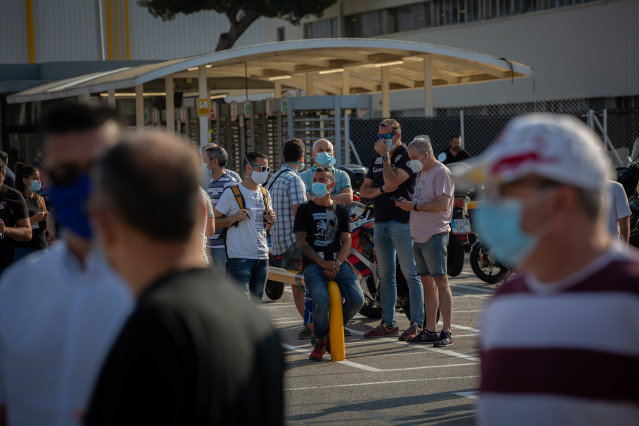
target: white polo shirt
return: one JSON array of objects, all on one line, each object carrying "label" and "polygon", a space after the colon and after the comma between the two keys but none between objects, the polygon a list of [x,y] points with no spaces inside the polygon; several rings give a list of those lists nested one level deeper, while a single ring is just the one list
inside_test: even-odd
[{"label": "white polo shirt", "polygon": [[94,252],[89,255],[84,269],[70,252],[65,241],[59,241],[50,248],[49,254],[38,253],[29,257],[7,269],[0,280],[0,404],[7,406],[7,417],[9,425],[80,425],[97,376],[108,351],[133,307],[133,296],[122,281],[106,264],[101,256]]}]

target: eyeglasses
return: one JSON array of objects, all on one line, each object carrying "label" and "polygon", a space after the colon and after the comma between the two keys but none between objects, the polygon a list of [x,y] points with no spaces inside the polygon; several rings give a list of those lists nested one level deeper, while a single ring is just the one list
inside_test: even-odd
[{"label": "eyeglasses", "polygon": [[378,134],[378,138],[381,139],[392,139],[393,136],[397,134],[397,132],[392,132],[394,133],[382,134]]}]

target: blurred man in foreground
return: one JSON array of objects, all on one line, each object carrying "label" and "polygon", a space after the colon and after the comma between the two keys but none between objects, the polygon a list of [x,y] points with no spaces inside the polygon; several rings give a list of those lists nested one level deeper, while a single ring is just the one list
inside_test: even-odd
[{"label": "blurred man in foreground", "polygon": [[87,202],[91,190],[88,173],[92,163],[107,149],[116,143],[120,129],[114,111],[71,103],[67,103],[52,110],[42,119],[45,157],[43,180],[48,181],[52,201],[62,236],[50,249],[49,254],[39,253],[30,256],[7,270],[0,281],[0,402],[6,407],[8,424],[21,425],[79,425],[89,399],[92,386],[106,354],[132,306],[131,294],[123,283],[106,264],[100,252],[92,244],[92,234],[87,212]]},{"label": "blurred man in foreground", "polygon": [[[198,157],[182,143],[169,135],[159,134],[141,134],[121,143],[108,153],[97,166],[94,177],[96,193],[93,205],[95,222],[106,257],[125,280],[137,299],[137,305],[111,350],[94,391],[85,425],[126,425],[281,424],[283,420],[283,355],[279,341],[265,316],[233,285],[218,271],[207,267],[202,260],[200,227],[206,213],[199,199]],[[153,205],[153,216],[143,215]]]},{"label": "blurred man in foreground", "polygon": [[486,425],[620,425],[635,424],[639,418],[639,393],[637,385],[639,366],[639,264],[637,253],[612,240],[606,228],[608,183],[611,167],[599,140],[586,126],[572,117],[552,115],[532,114],[512,120],[481,162],[483,166],[470,172],[470,177],[486,175],[487,194],[476,216],[479,234],[503,262],[520,265],[521,273],[499,288],[481,318],[481,378],[478,408],[479,423]]}]

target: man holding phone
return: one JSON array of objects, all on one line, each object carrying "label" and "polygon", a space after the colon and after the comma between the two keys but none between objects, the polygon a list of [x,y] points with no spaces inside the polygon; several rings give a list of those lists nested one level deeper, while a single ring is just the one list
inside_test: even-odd
[{"label": "man holding phone", "polygon": [[382,306],[382,320],[379,326],[365,333],[365,337],[370,338],[397,335],[399,328],[395,320],[395,307],[397,294],[396,273],[396,257],[398,257],[400,266],[409,288],[411,323],[408,329],[403,332],[399,339],[405,341],[412,339],[421,332],[424,320],[424,303],[422,286],[417,275],[415,263],[413,257],[409,223],[410,213],[396,206],[391,197],[411,199],[414,190],[416,176],[407,164],[409,160],[408,152],[401,140],[401,126],[395,119],[385,119],[380,124],[376,142],[374,146],[376,155],[372,162],[360,191],[361,198],[373,199],[375,220],[374,231],[374,242],[381,279],[380,287]]}]

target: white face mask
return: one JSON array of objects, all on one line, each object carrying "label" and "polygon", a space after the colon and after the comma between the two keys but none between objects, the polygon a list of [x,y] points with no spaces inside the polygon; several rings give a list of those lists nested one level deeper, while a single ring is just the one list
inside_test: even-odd
[{"label": "white face mask", "polygon": [[267,171],[259,172],[253,171],[251,176],[250,176],[254,183],[258,184],[259,185],[263,184],[267,181],[268,177],[268,173]]},{"label": "white face mask", "polygon": [[418,173],[422,171],[423,169],[423,163],[420,161],[421,157],[420,155],[420,159],[417,160],[412,159],[407,162],[407,166],[414,172],[412,173]]}]

